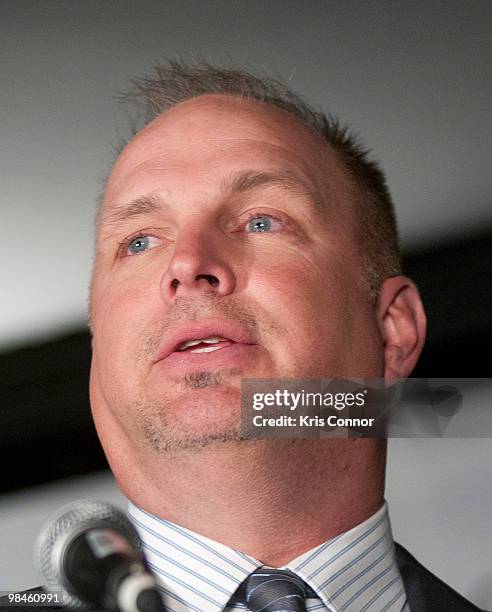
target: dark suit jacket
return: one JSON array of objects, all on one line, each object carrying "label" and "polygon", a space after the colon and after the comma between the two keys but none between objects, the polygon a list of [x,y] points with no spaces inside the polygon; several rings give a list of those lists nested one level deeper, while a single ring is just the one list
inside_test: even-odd
[{"label": "dark suit jacket", "polygon": [[[486,612],[481,610],[473,604],[465,599],[455,591],[426,569],[403,547],[395,543],[398,564],[405,587],[411,612]],[[5,597],[0,599],[0,612],[32,612],[36,610],[61,610],[69,612],[68,608],[50,607],[9,607]],[[38,592],[43,589],[39,588],[25,592]]]},{"label": "dark suit jacket", "polygon": [[404,548],[395,542],[397,561],[404,584],[411,612],[476,612],[481,610],[468,601],[424,567]]}]

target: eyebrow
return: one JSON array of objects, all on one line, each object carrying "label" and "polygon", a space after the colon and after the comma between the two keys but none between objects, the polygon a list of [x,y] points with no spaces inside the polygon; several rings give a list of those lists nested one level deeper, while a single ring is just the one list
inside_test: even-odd
[{"label": "eyebrow", "polygon": [[290,170],[284,170],[279,172],[261,171],[244,171],[225,179],[222,184],[222,189],[225,194],[241,193],[253,190],[259,187],[277,186],[282,188],[306,199],[310,204],[311,212],[317,216],[321,216],[325,209],[322,202],[314,188],[309,185],[309,183],[296,173]]},{"label": "eyebrow", "polygon": [[128,220],[146,215],[147,214],[161,211],[161,210],[168,205],[163,203],[158,195],[154,193],[150,193],[141,196],[127,203],[115,206],[113,206],[111,211],[103,223],[108,226],[116,226]]},{"label": "eyebrow", "polygon": [[[261,171],[251,171],[247,170],[227,177],[221,182],[221,191],[224,198],[239,193],[244,193],[263,187],[280,187],[301,197],[307,201],[311,212],[317,217],[321,217],[325,211],[325,207],[314,189],[303,179],[295,173],[289,170],[279,172]],[[149,193],[123,204],[114,206],[103,223],[107,226],[116,226],[128,220],[169,209],[169,205],[156,193]]]}]

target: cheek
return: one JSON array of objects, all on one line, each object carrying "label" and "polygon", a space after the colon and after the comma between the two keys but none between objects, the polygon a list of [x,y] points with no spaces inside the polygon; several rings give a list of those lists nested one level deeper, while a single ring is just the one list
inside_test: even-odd
[{"label": "cheek", "polygon": [[335,272],[330,268],[301,256],[290,258],[286,255],[281,262],[271,262],[263,266],[261,272],[249,276],[256,299],[270,315],[281,329],[281,333],[276,335],[280,354],[285,353],[286,358],[300,359],[308,353],[313,353],[313,347],[325,353],[339,348],[346,338],[350,328],[344,296],[345,290],[340,288],[340,280]]},{"label": "cheek", "polygon": [[262,273],[254,276],[256,298],[281,326],[283,333],[278,334],[274,346],[277,358],[284,364],[314,374],[317,370],[320,376],[329,372],[347,376],[364,371],[373,374],[372,364],[377,361],[374,348],[378,341],[378,329],[369,296],[360,286],[357,266],[335,253],[316,257],[308,256],[299,251],[295,253],[284,252],[282,257],[263,266]]},{"label": "cheek", "polygon": [[[159,297],[159,278],[154,278],[147,272],[146,274],[136,273],[129,275],[123,275],[119,278],[102,278],[95,286],[94,296],[98,296],[93,300],[93,308],[96,331],[120,327],[128,322],[130,327],[138,326],[140,321],[149,305]],[[120,333],[125,332],[121,328]]]},{"label": "cheek", "polygon": [[[347,275],[338,256],[331,258],[317,254],[304,253],[299,249],[286,249],[281,254],[263,262],[262,266],[257,268],[254,274],[250,275],[250,280],[256,288],[257,297],[265,304],[269,303],[284,312],[292,312],[291,324],[300,324],[305,319],[318,319],[327,311],[346,311],[345,307],[352,291],[348,291],[350,284],[346,281]],[[294,313],[302,317],[301,321],[293,319]]]},{"label": "cheek", "polygon": [[156,301],[155,294],[157,293],[150,283],[111,282],[106,284],[102,281],[95,288],[95,297],[93,301],[93,322],[94,334],[93,351],[97,359],[99,367],[103,369],[105,374],[116,376],[122,371],[126,377],[134,370],[137,364],[137,353],[138,341],[142,334],[142,330],[148,321],[150,305]]}]

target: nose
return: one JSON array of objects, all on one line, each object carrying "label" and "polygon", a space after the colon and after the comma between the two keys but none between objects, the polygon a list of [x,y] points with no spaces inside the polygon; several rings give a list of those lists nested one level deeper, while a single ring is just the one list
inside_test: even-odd
[{"label": "nose", "polygon": [[161,295],[165,301],[171,301],[178,296],[188,296],[200,291],[213,291],[219,296],[224,296],[233,292],[235,285],[235,276],[228,260],[228,256],[224,251],[220,252],[219,243],[220,237],[211,233],[196,232],[179,237],[176,242],[174,252],[168,266],[161,279]]}]

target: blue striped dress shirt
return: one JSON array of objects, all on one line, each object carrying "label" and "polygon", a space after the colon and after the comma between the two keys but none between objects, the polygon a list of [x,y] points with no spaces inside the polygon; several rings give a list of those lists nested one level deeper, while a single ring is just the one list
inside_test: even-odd
[{"label": "blue striped dress shirt", "polygon": [[[402,580],[395,557],[394,546],[386,501],[379,511],[358,526],[304,553],[282,567],[298,574],[312,588],[319,598],[306,600],[306,611],[355,612],[410,612]],[[243,604],[229,602],[235,591],[248,575],[263,564],[254,558],[171,522],[156,517],[130,503],[128,513],[142,540],[145,554],[149,565],[156,575],[163,597],[164,604],[169,612],[229,612],[233,610],[247,610]]]}]

